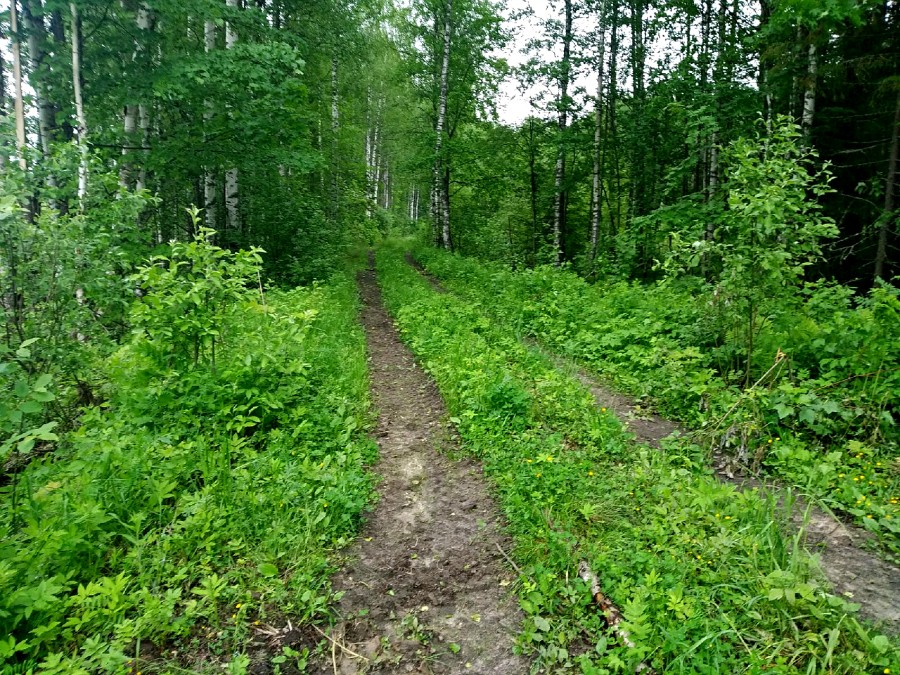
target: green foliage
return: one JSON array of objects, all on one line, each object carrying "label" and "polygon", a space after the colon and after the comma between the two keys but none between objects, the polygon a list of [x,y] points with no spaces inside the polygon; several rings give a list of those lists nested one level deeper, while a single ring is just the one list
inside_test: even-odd
[{"label": "green foliage", "polygon": [[[233,253],[211,244],[214,231],[201,228],[191,243],[173,242],[167,256],[156,256],[134,274],[134,280],[146,292],[141,302],[136,303],[131,319],[136,331],[146,338],[144,342],[158,358],[183,364],[191,360],[197,365],[202,353],[215,370],[216,344],[220,336],[224,315],[235,303],[246,299],[249,283],[260,283],[261,249],[242,250]],[[199,225],[198,211],[190,213],[195,225]]]},{"label": "green foliage", "polygon": [[[796,285],[809,265],[820,255],[822,239],[838,235],[833,221],[823,216],[819,199],[829,193],[827,169],[817,171],[812,164],[816,153],[803,147],[799,127],[787,118],[778,118],[773,126],[751,139],[737,139],[725,154],[726,202],[720,212],[712,215],[714,222],[712,237],[678,244],[684,238],[679,235],[667,262],[667,271],[674,273],[699,270],[706,263],[718,287],[729,299],[749,301],[758,304],[763,299]],[[677,236],[682,226],[673,222],[668,230]],[[681,218],[692,220],[690,211]]]},{"label": "green foliage", "polygon": [[[0,622],[6,629],[0,645],[0,667],[36,667],[47,673],[116,672],[153,667],[195,670],[216,662],[238,671],[255,622],[307,621],[322,617],[331,597],[328,585],[332,553],[349,542],[372,487],[364,466],[373,459],[374,445],[361,433],[369,424],[364,339],[355,321],[357,302],[351,278],[339,275],[330,285],[267,294],[264,300],[241,291],[234,259],[255,270],[256,254],[221,255],[203,240],[175,249],[207,263],[214,289],[183,265],[159,271],[167,294],[190,296],[194,288],[229,294],[208,315],[230,346],[219,353],[217,376],[187,360],[161,370],[149,332],[141,331],[110,360],[108,402],[85,411],[80,428],[62,437],[53,456],[35,460],[19,475],[17,500],[7,487],[1,488],[0,545]],[[160,284],[160,303],[143,309],[145,324],[154,328],[174,319]]]},{"label": "green foliage", "polygon": [[[815,565],[799,545],[802,535],[787,537],[771,521],[783,522],[785,514],[755,492],[741,493],[707,475],[699,448],[672,446],[664,453],[628,447],[627,435],[614,416],[596,408],[591,393],[516,338],[522,321],[492,311],[506,305],[504,287],[469,278],[475,287],[465,300],[434,292],[397,251],[381,250],[377,260],[384,296],[405,340],[436,380],[466,447],[482,460],[508,520],[522,574],[517,591],[527,619],[520,640],[524,649],[538,658],[537,667],[553,672],[578,668],[584,673],[631,672],[643,661],[659,673],[755,672],[776,664],[784,674],[823,669],[847,674],[898,666],[889,639],[870,633],[853,617],[854,607],[826,592]],[[598,573],[603,590],[622,609],[633,648],[625,647],[608,631],[576,569],[583,559]],[[453,288],[465,288],[460,277],[475,266],[443,253],[429,256],[430,263],[454,276]],[[571,274],[543,271],[560,282],[559,291]],[[559,296],[545,288],[548,303]],[[484,291],[483,301],[471,301]]]},{"label": "green foliage", "polygon": [[[136,194],[120,189],[113,178],[110,187],[115,198],[100,201],[87,212],[59,214],[44,203],[39,215],[32,217],[20,205],[28,202],[26,189],[11,172],[0,179],[0,285],[4,354],[13,354],[24,343],[38,339],[26,361],[28,373],[45,373],[53,377],[58,396],[48,409],[60,421],[69,422],[74,414],[71,405],[89,402],[97,385],[95,362],[114,349],[116,341],[124,335],[134,289],[128,278],[144,237],[137,228],[138,214],[148,200],[146,194]],[[96,175],[98,183],[109,176]]]},{"label": "green foliage", "polygon": [[32,356],[31,345],[38,340],[33,338],[22,343],[14,352],[4,345],[0,344],[0,462],[5,462],[11,452],[28,453],[33,449],[37,441],[49,442],[59,440],[53,430],[58,424],[52,421],[36,426],[33,420],[39,419],[46,403],[54,400],[55,396],[49,388],[53,378],[45,373],[34,378],[27,370]]}]

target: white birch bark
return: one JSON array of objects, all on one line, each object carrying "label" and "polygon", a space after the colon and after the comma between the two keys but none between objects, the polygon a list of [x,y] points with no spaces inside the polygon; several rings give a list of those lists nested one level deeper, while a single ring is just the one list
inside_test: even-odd
[{"label": "white birch bark", "polygon": [[79,163],[77,196],[79,201],[79,210],[83,211],[87,191],[88,173],[88,151],[86,139],[87,133],[87,125],[83,101],[81,79],[82,75],[81,60],[81,38],[80,21],[76,4],[70,1],[70,7],[72,26],[71,32],[72,52],[72,71],[73,87],[77,124],[77,140],[80,159]]},{"label": "white birch bark", "polygon": [[14,107],[16,134],[16,152],[20,169],[24,171],[27,169],[26,156],[26,144],[24,110],[22,86],[21,55],[21,48],[18,31],[17,0],[11,0],[10,7],[11,36],[13,63]]},{"label": "white birch bark", "polygon": [[[141,132],[141,140],[142,154],[145,158],[148,153],[148,148],[150,133],[150,115],[148,105],[142,102],[138,104],[137,119],[138,127]],[[151,29],[151,12],[147,6],[142,3],[138,6],[137,19],[137,26],[141,35]],[[147,176],[146,161],[142,161],[138,173],[135,186],[136,190],[142,190],[146,188]]]},{"label": "white birch bark", "polygon": [[[0,118],[6,119],[9,114],[7,110],[6,75],[6,67],[4,61],[2,52],[0,52]],[[5,140],[0,143],[0,172],[4,172],[9,159],[9,151],[7,148],[7,143]],[[3,32],[0,32],[0,36],[2,36]]]},{"label": "white birch bark", "polygon": [[376,123],[374,133],[372,153],[373,180],[372,189],[372,202],[375,206],[379,206],[379,201],[381,173],[381,162],[379,141],[380,131],[380,125]]},{"label": "white birch bark", "polygon": [[332,144],[331,190],[332,216],[336,221],[339,214],[339,144],[339,98],[338,75],[338,60],[336,54],[331,60],[331,108]]},{"label": "white birch bark", "polygon": [[555,254],[555,261],[558,266],[563,262],[562,237],[565,203],[562,192],[562,188],[565,176],[565,159],[564,136],[567,127],[568,93],[570,61],[570,53],[572,37],[572,0],[565,0],[565,15],[563,45],[562,68],[560,79],[560,91],[558,121],[559,135],[554,180],[554,205],[553,242]]},{"label": "white birch bark", "polygon": [[602,101],[604,86],[605,47],[605,24],[606,2],[604,1],[600,6],[598,65],[597,94],[594,119],[594,147],[592,191],[591,234],[591,262],[596,259],[599,237],[600,219],[602,208],[602,157],[601,152],[602,118]]},{"label": "white birch bark", "polygon": [[[204,169],[204,190],[205,226],[210,229],[216,229],[217,221],[217,183],[214,169],[208,166]],[[216,32],[214,20],[208,19],[204,21],[204,44],[205,52],[209,53],[215,49]],[[208,125],[214,114],[214,108],[212,102],[207,100],[204,105],[204,120]]]},{"label": "white birch bark", "polygon": [[43,7],[40,0],[25,0],[23,4],[24,10],[24,22],[27,33],[28,49],[31,65],[32,83],[35,95],[36,106],[38,110],[39,138],[42,153],[45,159],[49,158],[50,152],[50,143],[52,139],[55,126],[55,114],[40,72],[45,55],[43,46],[46,33],[46,27],[43,16]]},{"label": "white birch bark", "polygon": [[451,38],[452,0],[446,0],[443,33],[443,46],[440,76],[438,108],[435,129],[436,135],[433,174],[432,201],[432,217],[436,227],[440,229],[440,242],[445,249],[450,250],[451,246],[450,235],[450,222],[446,207],[449,195],[444,194],[443,140],[446,117],[449,80],[449,67],[451,47]]},{"label": "white birch bark", "polygon": [[[226,171],[225,180],[225,195],[226,229],[237,233],[241,232],[241,224],[239,204],[239,176],[237,168],[231,168]],[[238,38],[237,33],[232,24],[226,21],[225,32],[226,49],[232,49],[236,43]],[[226,0],[227,6],[231,8],[239,8],[239,0]]]},{"label": "white birch bark", "polygon": [[801,121],[801,127],[806,143],[809,144],[815,114],[817,82],[818,63],[816,46],[813,38],[811,36],[807,57],[807,80],[804,95],[803,111]]},{"label": "white birch bark", "polygon": [[372,211],[371,198],[373,173],[372,168],[372,149],[373,145],[372,138],[372,131],[370,127],[366,132],[365,144],[366,182],[365,180],[366,208],[366,217],[372,218]]}]

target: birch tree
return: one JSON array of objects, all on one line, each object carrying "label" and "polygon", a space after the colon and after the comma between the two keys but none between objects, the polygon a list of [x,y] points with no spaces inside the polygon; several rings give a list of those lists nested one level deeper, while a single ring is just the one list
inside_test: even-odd
[{"label": "birch tree", "polygon": [[74,2],[70,2],[71,23],[72,63],[72,78],[77,124],[77,141],[79,152],[78,185],[77,192],[80,210],[84,210],[88,179],[88,163],[87,126],[82,91],[81,42],[81,30],[80,19],[77,6]]},{"label": "birch tree", "polygon": [[435,125],[434,165],[433,172],[431,216],[440,233],[440,244],[447,250],[451,250],[450,231],[449,196],[446,189],[443,150],[446,117],[452,33],[452,0],[445,0],[442,21],[442,44],[438,101]]},{"label": "birch tree", "polygon": [[557,105],[558,140],[554,180],[553,246],[556,264],[561,265],[565,257],[563,246],[563,233],[566,223],[566,198],[564,192],[564,186],[566,167],[566,132],[568,125],[568,113],[570,105],[569,90],[571,71],[571,47],[573,36],[573,13],[572,0],[564,0],[564,15],[562,41],[563,46],[562,59],[559,65],[559,91]]},{"label": "birch tree", "polygon": [[603,100],[605,84],[604,75],[606,39],[606,0],[601,0],[598,17],[598,44],[596,97],[594,115],[594,134],[592,188],[592,194],[590,258],[593,263],[597,256],[603,196],[602,130],[604,121],[603,112]]},{"label": "birch tree", "polygon": [[21,171],[27,170],[26,157],[26,145],[25,122],[22,79],[21,58],[21,47],[19,35],[17,0],[10,1],[11,42],[14,95],[14,105],[16,144],[16,154]]},{"label": "birch tree", "polygon": [[[226,228],[230,233],[241,234],[241,225],[239,195],[239,176],[237,167],[227,169],[225,176],[225,196]],[[226,49],[233,49],[237,41],[238,36],[232,22],[226,21],[225,28],[225,43]],[[239,0],[226,0],[227,7],[236,11],[239,9]]]}]

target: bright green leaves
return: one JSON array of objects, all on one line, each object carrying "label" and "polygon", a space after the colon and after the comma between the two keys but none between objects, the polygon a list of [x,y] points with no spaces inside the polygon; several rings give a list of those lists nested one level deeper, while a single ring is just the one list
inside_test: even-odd
[{"label": "bright green leaves", "polygon": [[4,345],[0,345],[0,463],[12,452],[29,453],[38,441],[55,442],[59,437],[53,432],[58,422],[52,421],[34,426],[40,420],[38,416],[44,409],[46,403],[54,400],[55,394],[49,389],[52,379],[50,375],[44,374],[34,377],[29,374],[32,358],[31,346],[38,340],[33,338],[22,342],[16,350],[11,350]]},{"label": "bright green leaves", "polygon": [[[261,262],[260,249],[243,250],[233,253],[211,244],[212,231],[201,229],[190,243],[173,242],[168,256],[156,256],[135,274],[135,280],[147,294],[136,303],[132,315],[136,333],[146,336],[158,360],[174,364],[205,363],[215,369],[216,345],[222,342],[222,320],[232,304],[249,296],[248,285],[259,280]],[[199,213],[195,210],[190,213],[195,225],[199,226]]]},{"label": "bright green leaves", "polygon": [[[21,471],[16,502],[5,496],[0,513],[4,544],[0,549],[0,620],[10,633],[0,637],[0,670],[31,660],[45,673],[124,672],[138,641],[171,646],[181,656],[155,655],[154,667],[199,670],[194,653],[228,655],[240,652],[256,623],[287,615],[297,623],[322,617],[332,596],[327,582],[333,552],[350,542],[373,485],[363,466],[374,458],[374,444],[364,437],[369,421],[364,340],[356,319],[358,297],[349,275],[313,288],[266,292],[265,305],[260,302],[255,260],[220,252],[203,241],[181,245],[159,270],[156,301],[168,312],[204,310],[190,295],[219,297],[222,307],[203,315],[229,347],[217,351],[218,378],[205,367],[191,367],[192,352],[185,353],[176,376],[148,359],[148,334],[138,335],[111,360],[108,406],[85,410],[79,428],[67,434],[53,461],[33,462]],[[13,365],[19,357],[5,356],[0,377],[9,377],[9,398],[19,377]],[[52,391],[46,378],[26,378],[29,392]],[[172,318],[171,314],[146,318],[151,331]],[[209,279],[200,279],[201,267],[213,271]]]}]

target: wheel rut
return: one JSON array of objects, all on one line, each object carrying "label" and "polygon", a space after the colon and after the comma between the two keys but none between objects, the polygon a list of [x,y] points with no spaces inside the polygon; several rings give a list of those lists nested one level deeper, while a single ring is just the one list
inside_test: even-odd
[{"label": "wheel rut", "polygon": [[348,564],[333,578],[333,588],[344,593],[336,608],[341,621],[332,629],[328,653],[310,671],[316,673],[476,673],[519,674],[528,672],[529,662],[514,653],[514,639],[523,618],[511,592],[516,575],[506,567],[500,550],[509,549],[498,510],[489,493],[479,463],[466,459],[455,461],[446,455],[456,448],[453,435],[444,424],[447,412],[437,389],[402,342],[383,303],[373,270],[359,274],[358,283],[363,303],[361,318],[368,342],[372,395],[379,414],[376,433],[381,455],[376,469],[381,477],[379,502],[366,520],[359,538],[350,550]]}]

